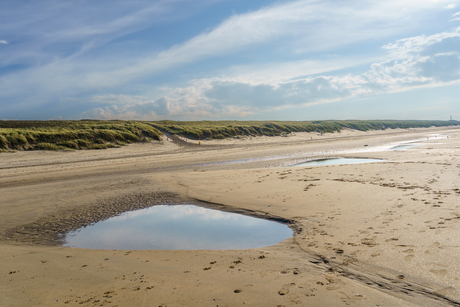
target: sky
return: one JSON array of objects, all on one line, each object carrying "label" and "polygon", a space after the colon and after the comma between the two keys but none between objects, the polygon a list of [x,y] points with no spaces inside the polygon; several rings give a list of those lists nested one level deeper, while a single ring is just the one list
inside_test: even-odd
[{"label": "sky", "polygon": [[275,1],[265,0],[39,0],[0,0],[0,119],[44,120],[55,119],[192,120],[259,120],[396,119],[444,120],[460,118],[460,0],[320,0]]}]

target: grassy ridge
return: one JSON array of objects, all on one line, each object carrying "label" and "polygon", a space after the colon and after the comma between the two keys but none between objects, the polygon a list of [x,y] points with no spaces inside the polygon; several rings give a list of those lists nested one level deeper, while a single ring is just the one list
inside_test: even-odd
[{"label": "grassy ridge", "polygon": [[188,122],[167,121],[153,122],[148,123],[163,132],[179,135],[192,139],[202,140],[203,139],[219,139],[242,136],[277,136],[291,133],[292,132],[313,132],[328,133],[337,132],[347,128],[361,131],[406,128],[439,127],[460,125],[460,121],[419,121],[415,120],[403,121],[390,120],[376,121],[346,120],[348,121],[244,121],[210,121]]},{"label": "grassy ridge", "polygon": [[275,136],[286,135],[292,132],[313,132],[328,133],[337,132],[346,128],[363,131],[402,128],[443,127],[460,125],[460,121],[395,121],[391,120],[379,121],[360,121],[356,120],[340,121],[195,121],[167,121],[149,122],[127,121],[100,121],[82,120],[80,121],[0,121],[0,151],[17,150],[51,150],[74,149],[101,149],[120,146],[130,143],[154,140],[161,140],[162,133],[176,134],[191,139],[201,140],[206,139],[219,139],[246,136]]},{"label": "grassy ridge", "polygon": [[51,150],[74,149],[102,149],[124,145],[130,143],[146,141],[152,139],[157,140],[161,140],[161,133],[156,129],[149,125],[139,122],[131,121],[127,122],[121,121],[0,121],[0,151],[15,150]]}]

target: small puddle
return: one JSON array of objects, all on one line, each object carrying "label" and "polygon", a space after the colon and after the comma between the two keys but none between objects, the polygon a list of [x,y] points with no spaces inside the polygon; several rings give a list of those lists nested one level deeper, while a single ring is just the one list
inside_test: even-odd
[{"label": "small puddle", "polygon": [[354,164],[370,163],[381,162],[385,160],[379,159],[355,158],[328,158],[326,159],[320,159],[303,162],[295,165],[296,166],[316,166],[333,165]]},{"label": "small puddle", "polygon": [[408,149],[420,146],[422,146],[425,144],[417,144],[412,143],[408,144],[403,144],[390,148],[393,150],[399,151]]},{"label": "small puddle", "polygon": [[127,212],[67,234],[64,246],[71,247],[98,249],[139,250],[191,250],[244,249],[264,247],[278,243],[292,236],[293,232],[290,228],[283,224],[263,219],[191,205],[157,205],[150,208]]}]

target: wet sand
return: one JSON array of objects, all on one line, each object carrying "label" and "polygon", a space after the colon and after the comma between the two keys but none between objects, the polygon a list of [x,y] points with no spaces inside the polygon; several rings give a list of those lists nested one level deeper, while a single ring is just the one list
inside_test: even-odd
[{"label": "wet sand", "polygon": [[[160,143],[136,144],[117,149],[67,152],[21,152],[0,154],[0,288],[1,306],[208,306],[344,306],[460,306],[459,254],[460,240],[459,167],[460,129],[433,128],[366,132],[347,131],[324,135],[301,133],[287,137],[266,137],[182,143],[165,140]],[[197,251],[124,251],[77,249],[60,246],[61,233],[125,211],[161,203],[176,203],[192,202],[207,206],[291,223],[295,236],[271,247],[247,250]],[[386,159],[380,163],[324,166],[292,166],[298,162],[321,157],[360,157]],[[385,150],[400,142],[422,140],[422,146],[402,151]]]}]

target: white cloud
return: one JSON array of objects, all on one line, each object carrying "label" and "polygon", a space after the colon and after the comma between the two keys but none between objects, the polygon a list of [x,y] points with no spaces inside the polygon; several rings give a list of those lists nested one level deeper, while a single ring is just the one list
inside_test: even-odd
[{"label": "white cloud", "polygon": [[120,94],[116,95],[117,94],[105,94],[103,95],[96,95],[91,98],[91,101],[98,104],[122,105],[132,105],[146,103],[144,102],[148,99],[147,98],[142,96],[132,96]]},{"label": "white cloud", "polygon": [[205,87],[209,89],[210,85],[203,81],[198,81],[195,85],[185,88],[180,88],[170,89],[168,97],[164,97],[151,101],[137,101],[138,97],[131,97],[127,95],[119,95],[123,98],[116,99],[117,103],[124,99],[130,103],[118,105],[114,104],[95,108],[83,113],[78,117],[82,118],[109,119],[125,119],[152,120],[175,119],[182,119],[186,118],[190,120],[208,118],[215,118],[217,114],[239,117],[243,117],[252,113],[246,106],[221,105],[215,104],[208,98],[203,95]]},{"label": "white cloud", "polygon": [[455,17],[450,20],[451,21],[455,21],[460,20],[460,12],[458,12],[452,15],[452,17]]},{"label": "white cloud", "polygon": [[169,105],[171,99],[165,96],[154,101],[147,101],[139,99],[139,97],[133,97],[126,95],[104,95],[102,96],[97,96],[93,97],[93,102],[101,102],[105,104],[109,104],[108,106],[95,108],[81,114],[82,118],[113,119],[149,119],[153,118],[160,119],[164,118],[170,114]]},{"label": "white cloud", "polygon": [[[245,107],[245,111],[259,112],[258,111],[298,105],[306,105],[330,102],[365,94],[370,94],[403,91],[423,86],[439,86],[460,81],[460,34],[459,28],[449,32],[445,32],[429,36],[421,36],[400,40],[393,44],[389,44],[383,47],[389,52],[390,60],[373,64],[367,72],[354,76],[350,74],[342,77],[325,76],[305,78],[291,81],[282,81],[276,84],[247,82],[239,82],[235,80],[216,79],[202,80],[200,92],[203,101],[210,105],[217,106]],[[207,86],[203,86],[203,82],[207,82]]]},{"label": "white cloud", "polygon": [[9,43],[5,40],[0,40],[0,44],[7,44]]},{"label": "white cloud", "polygon": [[456,6],[456,4],[451,4],[447,5],[446,9],[454,9]]},{"label": "white cloud", "polygon": [[369,94],[397,92],[425,86],[440,86],[460,81],[460,28],[449,32],[444,32],[429,36],[420,36],[403,39],[383,47],[388,53],[388,60],[372,64],[366,72],[357,75],[304,77],[293,80],[279,79],[268,82],[257,82],[258,76],[249,80],[247,75],[239,79],[235,76],[231,78],[218,77],[195,80],[190,87],[170,89],[166,96],[153,102],[140,101],[139,97],[120,96],[102,96],[97,99],[105,103],[110,101],[112,105],[91,111],[95,118],[119,118],[162,119],[163,114],[175,119],[196,118],[243,117],[247,115],[269,110],[326,103]]},{"label": "white cloud", "polygon": [[[413,28],[416,23],[413,14],[419,11],[429,10],[440,5],[430,0],[416,1],[358,1],[352,7],[346,3],[327,1],[306,1],[302,0],[273,5],[254,12],[232,16],[217,27],[190,40],[147,58],[141,60],[136,64],[119,71],[120,76],[138,75],[144,73],[152,73],[159,72],[171,67],[196,61],[206,58],[225,55],[250,46],[276,41],[283,38],[283,44],[289,44],[291,54],[325,50],[335,47],[385,36],[393,35]],[[411,18],[411,22],[407,22],[407,18]]]},{"label": "white cloud", "polygon": [[318,75],[323,75],[327,73],[331,74],[335,71],[343,70],[354,67],[368,65],[375,62],[384,60],[386,56],[362,57],[356,55],[350,56],[334,56],[312,60],[305,60],[278,62],[272,62],[243,65],[235,65],[230,67],[225,70],[225,79],[228,81],[256,84],[264,83],[273,85],[295,79],[303,79],[307,76]]},{"label": "white cloud", "polygon": [[460,38],[460,26],[454,30],[440,33],[429,36],[423,35],[399,40],[394,43],[388,44],[382,47],[389,52],[391,57],[398,59],[402,59],[410,57],[412,55],[416,55],[421,53],[422,51],[431,46],[439,46],[441,49],[445,46],[439,45],[439,43],[449,41],[454,38]]}]

